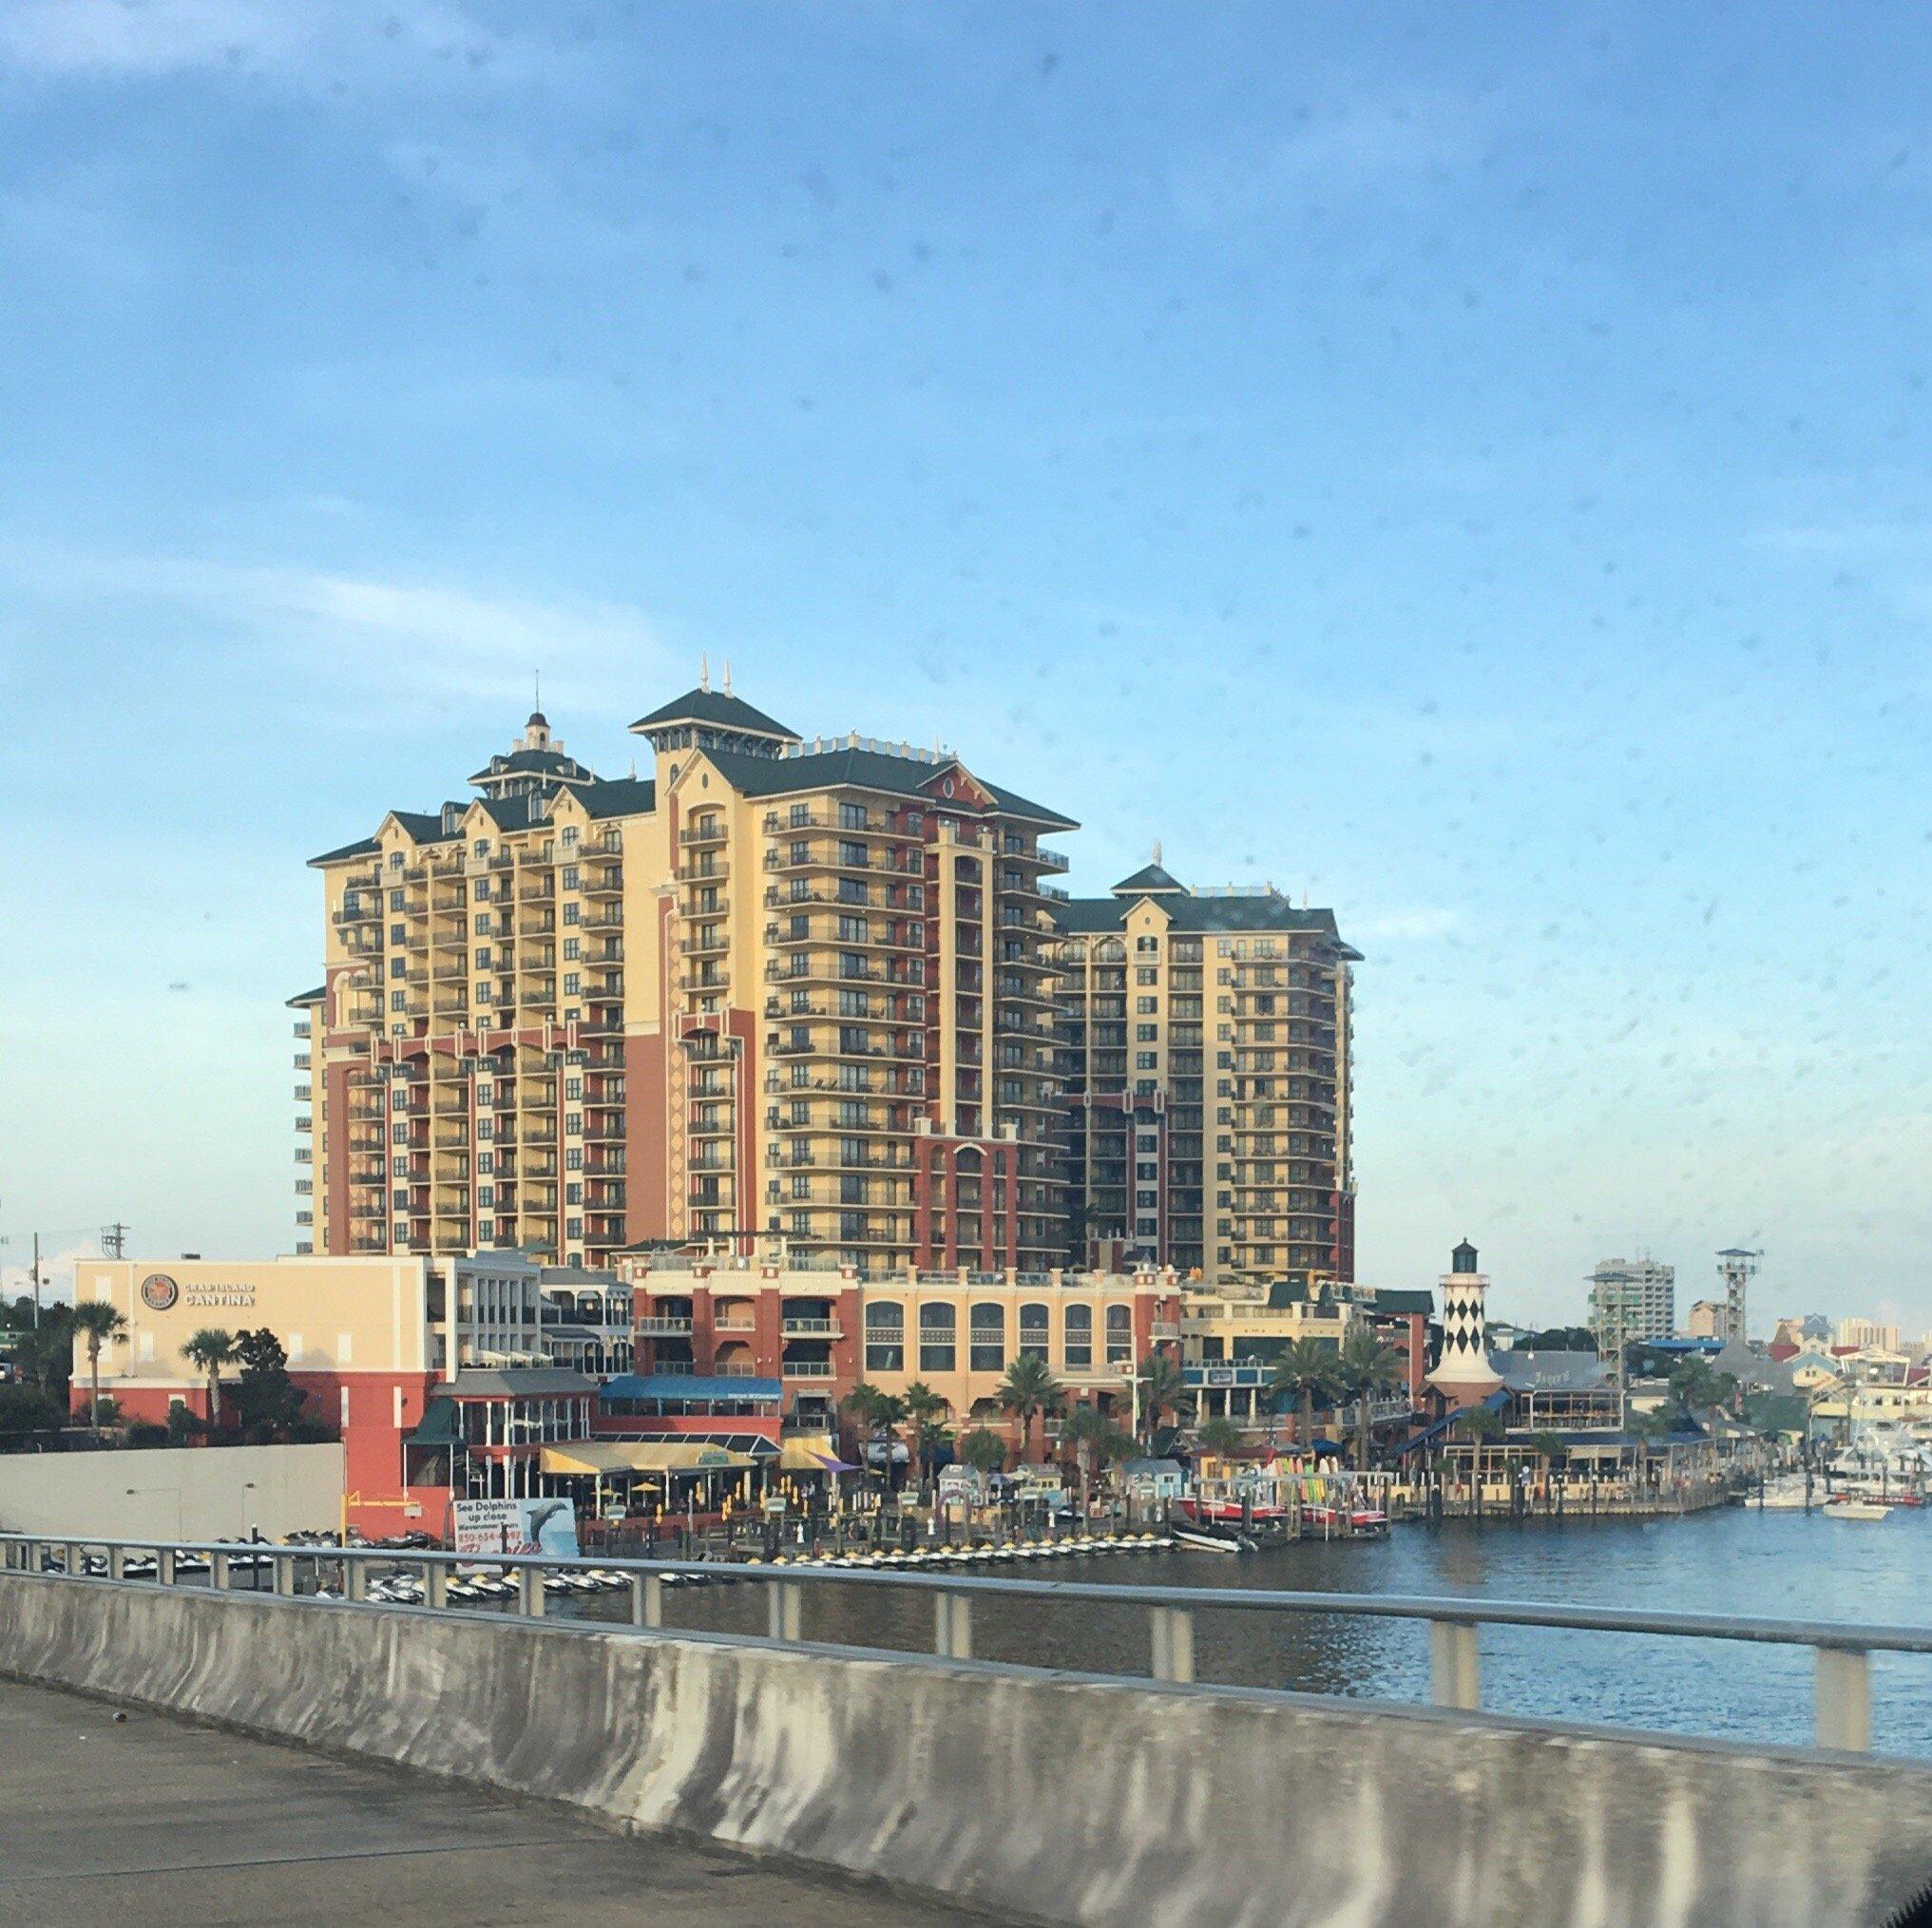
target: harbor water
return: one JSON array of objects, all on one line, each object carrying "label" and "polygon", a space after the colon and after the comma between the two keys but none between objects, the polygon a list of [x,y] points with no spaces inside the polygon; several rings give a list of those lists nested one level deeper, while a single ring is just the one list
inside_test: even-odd
[{"label": "harbor water", "polygon": [[[1296,1544],[1236,1557],[1202,1552],[1112,1554],[973,1571],[1032,1580],[1446,1595],[1651,1611],[1932,1626],[1932,1511],[1898,1511],[1883,1522],[1855,1522],[1803,1513],[1724,1507],[1679,1519],[1398,1525],[1389,1540]],[[1768,1743],[1809,1744],[1812,1734],[1812,1652],[1801,1648],[1495,1628],[1482,1632],[1483,1706],[1492,1711]],[[1196,1619],[1196,1667],[1199,1679],[1414,1704],[1429,1698],[1427,1627],[1342,1615],[1207,1613]],[[1144,1609],[980,1598],[973,1603],[973,1651],[984,1658],[1076,1670],[1147,1671],[1148,1632]],[[906,1591],[814,1584],[805,1591],[806,1639],[930,1651],[932,1601]],[[1872,1656],[1873,1744],[1881,1751],[1932,1758],[1932,1658]],[[749,1585],[676,1589],[666,1600],[672,1625],[762,1632],[762,1591]],[[576,1612],[615,1614],[615,1602],[584,1601]]]}]

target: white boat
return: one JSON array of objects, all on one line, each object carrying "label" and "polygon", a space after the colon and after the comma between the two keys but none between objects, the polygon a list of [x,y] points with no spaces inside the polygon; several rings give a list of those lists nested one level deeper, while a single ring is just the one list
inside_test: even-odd
[{"label": "white boat", "polygon": [[1893,1509],[1881,1501],[1861,1498],[1835,1500],[1825,1509],[1828,1517],[1861,1521],[1883,1520],[1888,1518]]},{"label": "white boat", "polygon": [[1236,1554],[1253,1549],[1253,1542],[1236,1536],[1207,1532],[1193,1528],[1176,1526],[1173,1530],[1175,1539],[1181,1545],[1191,1549],[1229,1554]]},{"label": "white boat", "polygon": [[1794,1479],[1789,1479],[1767,1482],[1762,1490],[1761,1504],[1765,1510],[1801,1510],[1808,1503],[1822,1503],[1823,1492],[1815,1487],[1808,1503],[1807,1481],[1801,1477]]}]

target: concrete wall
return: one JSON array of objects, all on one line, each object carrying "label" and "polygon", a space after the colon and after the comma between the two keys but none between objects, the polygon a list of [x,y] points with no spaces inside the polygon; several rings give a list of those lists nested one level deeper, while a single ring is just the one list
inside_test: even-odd
[{"label": "concrete wall", "polygon": [[1932,1874],[1932,1772],[1870,1761],[1614,1739],[1602,1733],[1229,1689],[1192,1690],[929,1661],[500,1621],[0,1574],[0,1670],[193,1712],[249,1729],[580,1804],[629,1826],[679,1831],[875,1876],[1023,1918],[1087,1923],[1346,1928],[1425,1922],[1435,1928],[1868,1928]]},{"label": "concrete wall", "polygon": [[344,1486],[343,1446],[338,1442],[295,1445],[169,1448],[0,1456],[0,1531],[66,1533],[128,1538],[148,1535],[189,1540],[244,1537],[252,1526],[275,1538],[296,1530],[337,1527]]}]

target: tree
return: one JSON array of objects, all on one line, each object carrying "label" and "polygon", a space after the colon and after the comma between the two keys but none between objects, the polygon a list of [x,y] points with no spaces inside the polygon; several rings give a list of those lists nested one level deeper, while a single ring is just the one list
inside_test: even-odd
[{"label": "tree", "polygon": [[69,1315],[71,1330],[83,1339],[86,1347],[90,1384],[89,1418],[96,1434],[100,1429],[99,1363],[102,1345],[105,1340],[125,1334],[128,1324],[124,1314],[107,1300],[89,1300],[76,1305]]},{"label": "tree", "polygon": [[1220,1458],[1232,1457],[1243,1444],[1244,1437],[1240,1429],[1230,1420],[1221,1416],[1215,1416],[1200,1423],[1195,1432],[1195,1444],[1197,1451]]},{"label": "tree", "polygon": [[1680,1408],[1687,1414],[1717,1407],[1731,1409],[1736,1401],[1737,1382],[1733,1375],[1717,1371],[1705,1357],[1692,1356],[1679,1363],[1668,1375],[1671,1393]]},{"label": "tree", "polygon": [[240,1368],[236,1388],[237,1423],[251,1438],[268,1441],[287,1432],[301,1418],[305,1396],[294,1384],[286,1369],[287,1354],[273,1331],[265,1327],[237,1333],[235,1357]]},{"label": "tree", "polygon": [[1459,1415],[1459,1422],[1472,1442],[1472,1480],[1480,1512],[1487,1445],[1503,1438],[1507,1427],[1501,1415],[1484,1405],[1466,1409]]},{"label": "tree", "polygon": [[58,1431],[62,1417],[61,1410],[37,1387],[19,1383],[0,1383],[0,1437],[18,1437],[30,1434],[52,1434]]},{"label": "tree", "polygon": [[1336,1371],[1340,1388],[1356,1402],[1357,1470],[1367,1472],[1370,1454],[1371,1425],[1370,1406],[1375,1396],[1404,1383],[1406,1375],[1403,1356],[1381,1341],[1370,1325],[1359,1322],[1346,1334],[1336,1357]]},{"label": "tree", "polygon": [[861,1382],[841,1399],[840,1410],[852,1423],[861,1442],[861,1461],[866,1460],[865,1444],[884,1435],[887,1442],[884,1469],[888,1487],[893,1482],[890,1445],[891,1430],[903,1418],[904,1408],[901,1400],[868,1382]]},{"label": "tree", "polygon": [[962,1461],[984,1474],[990,1474],[1001,1470],[1004,1466],[1005,1443],[995,1434],[982,1427],[969,1432],[958,1442],[957,1455]]},{"label": "tree", "polygon": [[1009,1363],[996,1397],[1001,1409],[1019,1418],[1021,1432],[1020,1462],[1026,1463],[1030,1457],[1032,1418],[1037,1414],[1062,1412],[1066,1404],[1066,1392],[1043,1359],[1031,1353],[1018,1356]]},{"label": "tree", "polygon": [[1636,1446],[1636,1463],[1638,1487],[1648,1484],[1648,1464],[1650,1448],[1673,1430],[1673,1415],[1665,1409],[1628,1412],[1625,1422],[1625,1431],[1631,1436]]},{"label": "tree", "polygon": [[208,1429],[211,1434],[219,1433],[220,1425],[220,1367],[235,1360],[237,1355],[235,1336],[223,1328],[207,1327],[199,1329],[182,1346],[182,1355],[206,1373],[208,1391]]},{"label": "tree", "polygon": [[1547,1479],[1553,1462],[1564,1456],[1565,1446],[1559,1435],[1550,1430],[1540,1430],[1530,1435],[1527,1442],[1538,1456],[1540,1476]]},{"label": "tree", "polygon": [[1097,1466],[1104,1466],[1112,1459],[1123,1459],[1134,1450],[1134,1441],[1101,1410],[1081,1401],[1067,1416],[1061,1428],[1061,1445],[1074,1449],[1074,1464],[1080,1473],[1080,1519],[1088,1518],[1088,1484]]},{"label": "tree", "polygon": [[922,1381],[915,1381],[908,1386],[900,1401],[904,1421],[910,1434],[910,1444],[919,1475],[919,1490],[923,1496],[931,1472],[931,1458],[941,1426],[948,1411],[946,1400]]},{"label": "tree", "polygon": [[1298,1404],[1301,1416],[1300,1443],[1304,1451],[1310,1450],[1313,1442],[1313,1410],[1317,1397],[1326,1397],[1337,1387],[1335,1354],[1329,1346],[1310,1337],[1289,1342],[1276,1363],[1271,1380],[1271,1391],[1277,1403],[1285,1400]]},{"label": "tree", "polygon": [[15,1308],[16,1316],[24,1306],[26,1313],[25,1333],[14,1353],[21,1368],[63,1415],[68,1410],[71,1399],[70,1384],[74,1346],[72,1308],[61,1303],[42,1308],[37,1325],[33,1322],[31,1298],[23,1298]]},{"label": "tree", "polygon": [[1182,1368],[1170,1354],[1156,1349],[1140,1363],[1138,1382],[1141,1419],[1147,1439],[1157,1429],[1161,1414],[1169,1411],[1178,1419],[1193,1403]]}]

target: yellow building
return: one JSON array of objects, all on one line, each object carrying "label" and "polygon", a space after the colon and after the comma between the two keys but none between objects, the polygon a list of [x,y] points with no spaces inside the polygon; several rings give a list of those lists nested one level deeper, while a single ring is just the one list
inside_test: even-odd
[{"label": "yellow building", "polygon": [[1040,842],[1073,823],[977,775],[957,756],[847,737],[808,742],[733,695],[702,686],[634,724],[653,752],[650,775],[604,782],[564,752],[542,716],[471,780],[480,794],[429,814],[391,811],[371,835],[314,860],[325,882],[324,983],[295,1002],[306,1025],[305,1203],[320,1250],[350,1253],[457,1252],[499,1246],[598,1267],[628,1244],[771,1233],[862,1269],[920,1264],[1043,1267],[1065,1248],[1064,1201],[1057,1166],[1053,1010],[1045,956],[1060,857]]},{"label": "yellow building", "polygon": [[1062,936],[1053,948],[1067,1105],[1064,1136],[1072,1237],[1081,1255],[1111,1245],[1135,1260],[1174,1266],[1223,1287],[1353,1276],[1354,1204],[1350,1138],[1351,948],[1339,938],[1331,911],[1295,907],[1275,889],[1190,890],[1160,867],[1157,860],[1114,887],[1108,898],[1075,900],[1057,908]]}]

